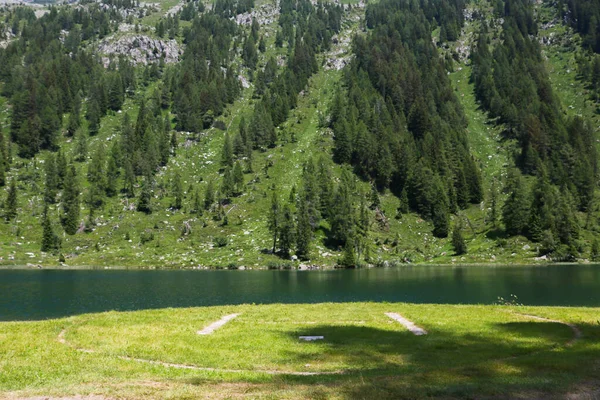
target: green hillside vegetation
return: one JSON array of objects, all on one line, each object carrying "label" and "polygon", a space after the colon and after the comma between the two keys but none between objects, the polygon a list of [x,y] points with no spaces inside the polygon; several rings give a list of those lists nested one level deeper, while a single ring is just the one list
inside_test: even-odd
[{"label": "green hillside vegetation", "polygon": [[[301,2],[190,2],[171,13],[176,3],[162,2],[159,7],[135,13],[136,3],[107,1],[80,6],[54,6],[38,19],[28,7],[4,7],[0,32],[5,32],[6,47],[0,50],[0,123],[0,210],[5,221],[0,228],[1,265],[13,265],[190,268],[295,268],[303,265],[355,267],[392,265],[407,262],[464,263],[524,263],[591,259],[598,214],[596,202],[597,158],[596,154],[594,61],[585,38],[580,41],[556,8],[513,1],[495,3],[450,1],[424,5],[383,1],[365,6]],[[157,40],[175,40],[183,49],[178,63],[166,63],[166,54],[147,64],[134,64],[127,55],[113,56],[105,68],[97,57],[98,42],[143,34]],[[552,31],[570,39],[540,45],[537,38]],[[348,61],[342,70],[328,66],[331,59]],[[123,23],[137,27],[132,31],[121,30]],[[456,49],[467,46],[470,58]],[[246,23],[234,22],[243,13]]]}]

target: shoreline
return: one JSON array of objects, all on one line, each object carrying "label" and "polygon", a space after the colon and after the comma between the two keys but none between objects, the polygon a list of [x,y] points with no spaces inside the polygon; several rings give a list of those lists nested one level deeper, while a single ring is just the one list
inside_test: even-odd
[{"label": "shoreline", "polygon": [[304,272],[315,271],[361,270],[380,269],[396,269],[406,267],[438,267],[447,268],[451,267],[455,268],[474,267],[512,267],[516,268],[521,267],[573,266],[592,265],[600,265],[600,263],[589,262],[588,260],[579,262],[535,262],[513,263],[408,263],[404,264],[379,267],[371,265],[362,267],[344,268],[333,266],[325,266],[311,265],[304,267],[300,266],[291,268],[269,268],[268,266],[260,267],[238,267],[234,268],[220,267],[197,266],[189,267],[165,267],[149,265],[145,266],[95,266],[83,265],[77,266],[65,265],[61,266],[51,265],[30,264],[0,265],[0,270],[122,270],[120,271],[129,270],[137,271],[148,270],[173,271],[300,271]]}]

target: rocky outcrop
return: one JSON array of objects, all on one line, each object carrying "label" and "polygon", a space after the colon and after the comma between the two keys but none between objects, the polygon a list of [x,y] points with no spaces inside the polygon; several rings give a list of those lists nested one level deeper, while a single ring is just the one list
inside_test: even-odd
[{"label": "rocky outcrop", "polygon": [[105,66],[109,66],[110,56],[126,55],[135,65],[146,65],[150,63],[158,62],[163,56],[166,63],[177,63],[183,51],[175,40],[164,40],[154,39],[144,35],[135,35],[133,36],[126,36],[116,39],[114,37],[103,40],[98,47],[98,52],[103,55],[102,59]]},{"label": "rocky outcrop", "polygon": [[237,25],[250,25],[254,17],[261,26],[270,25],[278,19],[279,15],[279,3],[275,4],[263,4],[260,6],[255,8],[249,12],[238,14],[235,18]]}]

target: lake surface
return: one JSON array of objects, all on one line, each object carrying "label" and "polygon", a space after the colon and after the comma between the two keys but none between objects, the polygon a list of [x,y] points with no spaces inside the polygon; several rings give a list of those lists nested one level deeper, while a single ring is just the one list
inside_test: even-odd
[{"label": "lake surface", "polygon": [[492,267],[486,266],[427,266],[419,265],[380,269],[311,271],[269,271],[105,270],[0,270],[0,320],[33,320],[112,310],[130,310],[253,303],[301,303],[362,301],[463,304],[494,304],[500,296],[507,298],[514,293],[522,304],[531,305],[600,306],[600,265],[569,265]]}]

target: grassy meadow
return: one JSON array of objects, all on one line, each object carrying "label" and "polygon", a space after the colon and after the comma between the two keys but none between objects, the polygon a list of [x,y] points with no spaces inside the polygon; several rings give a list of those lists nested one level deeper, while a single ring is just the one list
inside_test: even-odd
[{"label": "grassy meadow", "polygon": [[[54,397],[95,395],[99,398],[291,398],[386,399],[411,398],[564,398],[568,393],[578,396],[598,395],[600,360],[600,310],[592,308],[501,306],[419,305],[396,303],[331,303],[307,305],[251,305],[104,313],[73,316],[54,320],[0,323],[0,398],[24,398],[41,395]],[[396,312],[428,331],[427,336],[415,336],[398,323],[385,316],[384,312]],[[196,331],[232,312],[240,315],[210,335],[197,335]],[[324,335],[323,341],[307,342],[298,340],[299,335]],[[582,335],[578,340],[568,323],[575,325]],[[533,319],[532,315],[564,323]]]}]

